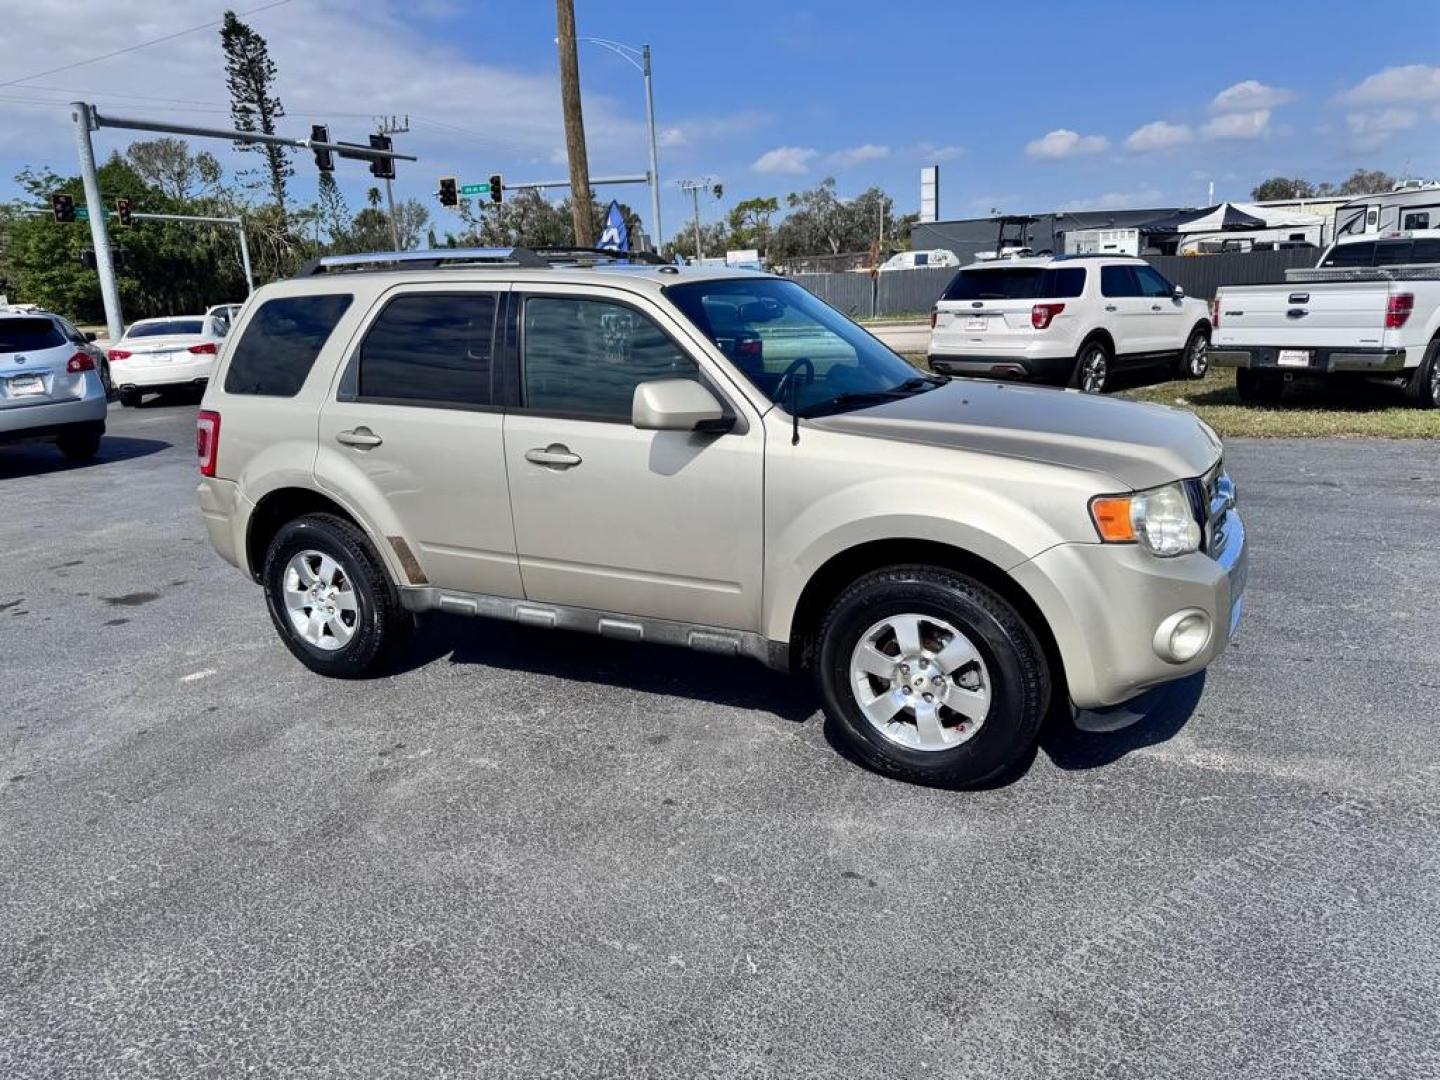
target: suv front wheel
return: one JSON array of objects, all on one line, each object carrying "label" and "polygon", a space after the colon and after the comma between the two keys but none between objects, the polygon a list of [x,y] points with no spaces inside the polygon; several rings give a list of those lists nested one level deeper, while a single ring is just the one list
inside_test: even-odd
[{"label": "suv front wheel", "polygon": [[880,772],[912,782],[943,787],[970,787],[998,779],[1026,758],[1036,742],[1050,695],[1050,677],[1043,651],[1023,618],[1006,600],[973,578],[950,570],[925,566],[898,566],[870,573],[848,588],[832,603],[821,625],[816,675],[827,716],[840,742],[863,763]]},{"label": "suv front wheel", "polygon": [[381,671],[406,647],[414,627],[414,618],[400,603],[399,595],[364,533],[349,521],[331,514],[310,514],[284,524],[269,545],[262,574],[270,615],[284,643],[303,664],[321,674],[342,678],[364,677]]}]

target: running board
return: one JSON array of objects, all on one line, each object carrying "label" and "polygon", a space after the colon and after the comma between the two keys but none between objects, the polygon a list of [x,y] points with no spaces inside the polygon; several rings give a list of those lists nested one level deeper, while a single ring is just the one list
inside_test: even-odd
[{"label": "running board", "polygon": [[403,606],[414,613],[437,612],[496,619],[542,628],[576,631],[627,641],[664,644],[724,655],[748,657],[780,670],[789,670],[788,645],[770,641],[759,634],[724,628],[575,607],[427,587],[402,587],[399,591]]}]

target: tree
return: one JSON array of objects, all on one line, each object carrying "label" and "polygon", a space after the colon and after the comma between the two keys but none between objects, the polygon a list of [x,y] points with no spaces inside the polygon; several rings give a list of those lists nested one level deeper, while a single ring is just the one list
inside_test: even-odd
[{"label": "tree", "polygon": [[[285,115],[283,104],[273,91],[277,70],[268,53],[268,46],[264,38],[238,19],[233,11],[226,11],[220,34],[225,59],[226,83],[231,99],[231,112],[236,128],[242,131],[275,135],[275,121]],[[237,146],[240,151],[262,153],[269,176],[270,191],[283,223],[286,204],[286,183],[294,172],[288,148],[270,144],[247,144]]]},{"label": "tree", "polygon": [[1396,185],[1396,179],[1383,171],[1358,169],[1341,184],[1337,193],[1343,195],[1358,195],[1391,191]]},{"label": "tree", "polygon": [[764,256],[772,240],[774,231],[772,219],[779,210],[778,200],[773,197],[756,197],[741,201],[731,209],[726,219],[729,231],[727,246],[737,249],[756,249]]},{"label": "tree", "polygon": [[1251,196],[1256,201],[1303,199],[1332,196],[1349,196],[1385,192],[1393,189],[1396,184],[1396,179],[1384,171],[1357,169],[1348,178],[1337,185],[1328,181],[1313,184],[1309,181],[1301,178],[1274,177],[1267,179],[1252,189]]},{"label": "tree", "polygon": [[1254,201],[1273,201],[1308,198],[1315,196],[1315,186],[1308,181],[1300,178],[1290,178],[1277,176],[1265,180],[1252,189],[1251,196]]},{"label": "tree", "polygon": [[187,143],[178,138],[164,137],[132,143],[125,151],[126,161],[143,180],[172,200],[187,200],[197,194],[197,187],[203,191],[212,191],[220,182],[223,172],[218,160],[210,152],[202,151],[192,154]]},{"label": "tree", "polygon": [[347,236],[350,222],[350,215],[343,195],[331,172],[321,171],[319,175],[318,188],[317,215],[322,227],[327,233],[332,244],[342,243]]}]

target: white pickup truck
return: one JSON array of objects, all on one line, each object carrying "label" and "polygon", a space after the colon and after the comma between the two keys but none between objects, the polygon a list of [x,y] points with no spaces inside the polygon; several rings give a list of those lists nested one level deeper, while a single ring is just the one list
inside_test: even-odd
[{"label": "white pickup truck", "polygon": [[1315,269],[1288,270],[1285,284],[1221,287],[1212,304],[1211,365],[1236,368],[1237,392],[1246,403],[1276,404],[1293,378],[1381,377],[1403,382],[1408,399],[1421,407],[1440,408],[1440,231],[1436,229],[1343,238],[1325,252]]}]

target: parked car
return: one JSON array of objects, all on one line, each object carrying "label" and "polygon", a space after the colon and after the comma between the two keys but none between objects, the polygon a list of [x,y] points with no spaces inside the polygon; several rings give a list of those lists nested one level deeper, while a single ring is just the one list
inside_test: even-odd
[{"label": "parked car", "polygon": [[1178,377],[1200,378],[1208,371],[1209,313],[1204,302],[1188,297],[1141,258],[1118,256],[1064,255],[979,262],[960,269],[932,310],[929,362],[933,370],[950,374],[1022,379],[1063,384],[1091,393],[1104,392],[1115,372],[1163,365],[1173,368]]},{"label": "parked car", "polygon": [[77,462],[93,458],[99,450],[107,416],[107,389],[103,376],[104,358],[93,344],[94,334],[83,334],[61,317],[40,310],[22,313],[0,309],[0,443],[52,441],[64,456]]},{"label": "parked car", "polygon": [[203,389],[212,374],[219,349],[230,324],[217,315],[153,318],[133,322],[118,342],[113,343],[107,354],[121,404],[130,407],[140,404],[144,394]]},{"label": "parked car", "polygon": [[214,326],[218,334],[223,337],[228,331],[238,316],[243,304],[228,304],[216,305],[207,309],[205,313],[206,318],[214,320]]},{"label": "parked car", "polygon": [[1212,357],[1217,366],[1235,367],[1238,396],[1250,404],[1279,403],[1287,383],[1297,377],[1318,380],[1375,376],[1401,382],[1411,403],[1428,408],[1440,407],[1440,229],[1373,235],[1344,235],[1323,254],[1315,270],[1290,270],[1284,284],[1221,287],[1214,301],[1215,346]]},{"label": "parked car", "polygon": [[[359,677],[381,670],[403,648],[417,613],[444,611],[757,658],[779,669],[810,671],[838,740],[874,769],[918,782],[978,784],[1008,771],[1032,749],[1051,700],[1099,713],[1203,668],[1223,652],[1242,613],[1247,544],[1216,434],[1192,414],[1165,407],[923,374],[793,281],[721,268],[554,265],[529,252],[486,249],[327,257],[307,276],[265,285],[246,306],[197,415],[201,514],[217,552],[261,583],[276,631],[298,661],[324,676]],[[738,364],[726,350],[738,328],[767,345]],[[804,354],[768,345],[800,340],[816,346]]]}]

